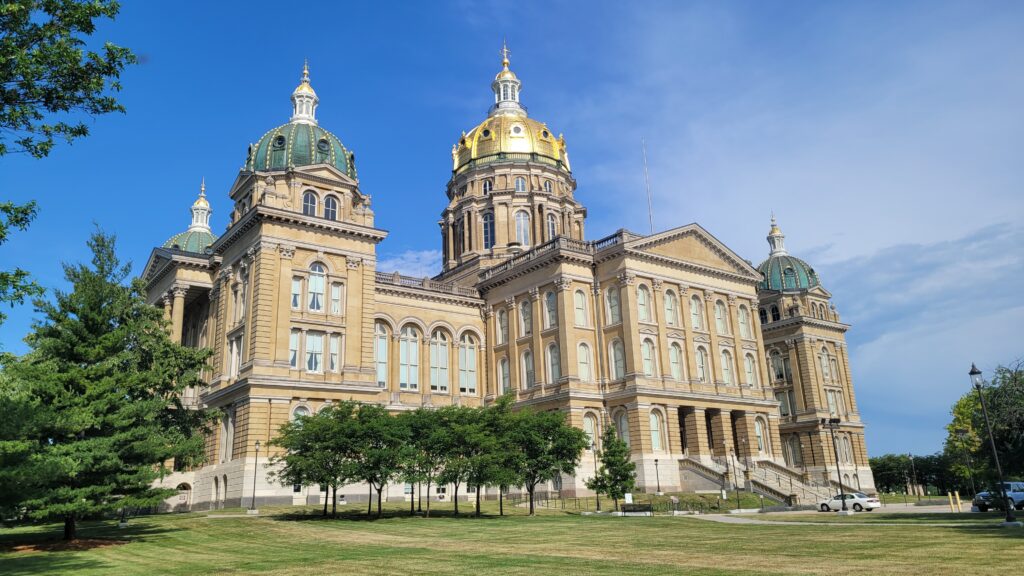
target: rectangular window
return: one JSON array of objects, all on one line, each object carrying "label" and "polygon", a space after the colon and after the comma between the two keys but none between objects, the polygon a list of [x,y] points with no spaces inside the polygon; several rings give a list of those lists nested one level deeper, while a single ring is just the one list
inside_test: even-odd
[{"label": "rectangular window", "polygon": [[299,349],[299,333],[297,330],[293,330],[290,335],[289,344],[289,364],[291,368],[297,368]]},{"label": "rectangular window", "polygon": [[790,416],[790,411],[789,400],[788,395],[784,392],[778,392],[775,394],[776,400],[780,402],[780,414],[783,416]]},{"label": "rectangular window", "polygon": [[827,400],[828,404],[829,412],[832,416],[838,416],[839,413],[838,410],[836,395],[835,391],[829,390],[827,393]]},{"label": "rectangular window", "polygon": [[302,484],[294,484],[293,487],[293,493],[301,493],[302,489]]},{"label": "rectangular window", "polygon": [[338,372],[340,368],[340,343],[341,337],[337,334],[330,334],[329,360],[328,367],[331,372]]},{"label": "rectangular window", "polygon": [[341,315],[343,286],[340,284],[333,284],[331,287],[331,313],[335,315]]},{"label": "rectangular window", "polygon": [[323,334],[318,332],[308,332],[306,336],[305,348],[306,356],[306,371],[316,373],[322,371],[323,339]]},{"label": "rectangular window", "polygon": [[242,340],[241,335],[231,338],[230,345],[230,355],[229,376],[233,378],[237,377],[239,373],[241,361],[241,356]]},{"label": "rectangular window", "polygon": [[292,280],[291,289],[291,309],[298,309],[301,307],[302,285],[302,278],[298,277],[294,277]]}]

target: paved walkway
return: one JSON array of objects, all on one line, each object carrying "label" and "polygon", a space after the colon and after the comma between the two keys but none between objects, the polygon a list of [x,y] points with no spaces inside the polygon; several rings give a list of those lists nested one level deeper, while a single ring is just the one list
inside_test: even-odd
[{"label": "paved walkway", "polygon": [[[825,513],[820,513],[823,520],[803,521],[784,521],[772,520],[729,514],[706,514],[686,516],[692,518],[708,521],[730,524],[773,525],[804,525],[827,526],[923,526],[946,527],[957,527],[996,526],[990,522],[958,522],[954,523],[946,522],[892,522],[878,521],[867,522],[845,521],[828,521],[829,516]],[[914,509],[890,510],[888,506],[885,512],[897,512],[901,513],[914,512],[935,513],[948,512],[948,507],[938,506],[934,507],[907,507]],[[793,512],[780,512],[771,514],[798,514],[802,513],[809,516],[806,512],[795,511]],[[873,512],[864,512],[860,514],[870,514]]]}]

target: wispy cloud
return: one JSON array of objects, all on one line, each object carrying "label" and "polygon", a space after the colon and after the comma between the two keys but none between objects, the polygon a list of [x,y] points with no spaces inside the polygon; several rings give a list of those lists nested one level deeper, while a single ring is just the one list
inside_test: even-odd
[{"label": "wispy cloud", "polygon": [[377,270],[381,272],[392,272],[397,271],[404,275],[419,277],[431,277],[440,272],[442,253],[438,250],[407,250],[397,254],[385,254],[377,261]]}]

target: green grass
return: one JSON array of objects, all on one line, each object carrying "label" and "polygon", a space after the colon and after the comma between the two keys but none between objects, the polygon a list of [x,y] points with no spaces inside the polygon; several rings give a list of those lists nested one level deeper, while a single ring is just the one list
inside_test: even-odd
[{"label": "green grass", "polygon": [[[59,525],[0,530],[0,573],[7,575],[50,574],[115,574],[120,575],[241,573],[275,574],[517,574],[533,576],[562,573],[576,575],[681,574],[713,575],[740,574],[876,574],[983,575],[1015,572],[1024,553],[1024,531],[966,525],[959,527],[908,526],[735,525],[685,517],[628,518],[584,515],[541,508],[533,519],[521,508],[508,509],[511,516],[451,517],[451,504],[435,506],[436,518],[408,517],[407,506],[389,503],[386,519],[366,520],[364,506],[344,506],[344,519],[320,519],[318,509],[263,509],[259,518],[245,517],[242,510],[220,510],[215,515],[240,515],[220,519],[206,513],[133,518],[128,529],[118,530],[115,522],[85,523],[79,528],[82,538],[124,540],[125,544],[74,551],[14,551],[14,546],[60,539]],[[486,502],[486,513],[496,513],[496,502]],[[757,515],[764,519],[784,515]],[[811,521],[820,515],[804,514]]]}]

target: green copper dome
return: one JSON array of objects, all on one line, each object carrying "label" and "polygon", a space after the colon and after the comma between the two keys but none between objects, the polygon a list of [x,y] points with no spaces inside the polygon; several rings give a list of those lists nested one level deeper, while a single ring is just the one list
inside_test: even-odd
[{"label": "green copper dome", "polygon": [[208,231],[202,230],[188,230],[172,237],[163,244],[163,247],[201,254],[206,254],[209,247],[216,241],[217,237]]},{"label": "green copper dome", "polygon": [[763,279],[759,286],[759,289],[780,291],[799,290],[806,290],[820,285],[820,283],[816,273],[810,265],[801,259],[791,256],[783,254],[772,256],[759,265],[758,270],[763,274]]},{"label": "green copper dome", "polygon": [[293,167],[321,164],[330,164],[353,179],[357,178],[354,162],[354,154],[346,148],[335,135],[314,124],[306,122],[291,122],[268,131],[256,144],[250,146],[245,166],[246,171],[257,171],[284,170]]}]

